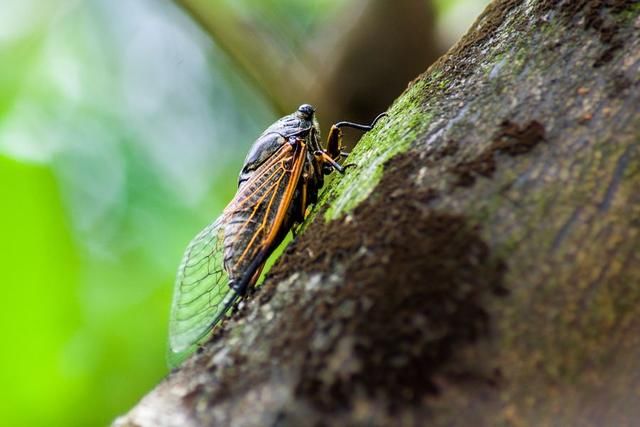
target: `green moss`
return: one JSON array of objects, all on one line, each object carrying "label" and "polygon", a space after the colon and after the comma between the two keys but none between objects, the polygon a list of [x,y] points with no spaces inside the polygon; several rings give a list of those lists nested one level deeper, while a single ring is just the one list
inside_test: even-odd
[{"label": "green moss", "polygon": [[357,167],[349,168],[345,176],[333,182],[329,189],[323,193],[319,202],[319,207],[330,200],[330,205],[326,211],[325,220],[333,220],[353,209],[370,194],[379,182],[383,172],[383,165],[394,156],[407,150],[418,134],[424,131],[431,121],[431,115],[424,111],[424,106],[426,86],[434,82],[440,83],[439,78],[441,73],[436,72],[425,78],[420,79],[401,96],[388,111],[389,117],[381,120],[374,130],[367,133],[360,141],[346,163],[354,163]]},{"label": "green moss", "polygon": [[616,15],[620,20],[619,24],[626,22],[634,20],[640,15],[640,3],[629,4],[628,9],[627,9]]}]

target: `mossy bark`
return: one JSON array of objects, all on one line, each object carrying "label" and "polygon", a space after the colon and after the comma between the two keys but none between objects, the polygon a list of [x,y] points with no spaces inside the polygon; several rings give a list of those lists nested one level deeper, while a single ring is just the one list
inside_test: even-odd
[{"label": "mossy bark", "polygon": [[503,0],[494,2],[456,46],[414,82],[390,109],[390,117],[362,140],[350,160],[359,166],[329,185],[305,231],[289,246],[259,291],[249,297],[207,345],[116,423],[121,426],[288,425],[420,425],[445,426],[636,425],[640,415],[640,154],[640,8],[636,1]]}]

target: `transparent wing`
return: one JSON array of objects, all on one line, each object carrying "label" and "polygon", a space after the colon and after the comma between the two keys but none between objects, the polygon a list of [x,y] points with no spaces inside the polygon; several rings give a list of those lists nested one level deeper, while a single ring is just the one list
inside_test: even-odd
[{"label": "transparent wing", "polygon": [[169,337],[169,362],[173,367],[180,363],[199,343],[203,342],[239,296],[230,286],[231,282],[238,289],[243,289],[255,282],[264,262],[276,243],[276,238],[279,234],[300,176],[306,151],[304,143],[300,141],[294,145],[286,144],[270,157],[239,190],[222,215],[194,238],[187,248],[179,268],[175,284],[171,315]]},{"label": "transparent wing", "polygon": [[226,215],[223,215],[203,230],[191,241],[186,250],[178,270],[173,296],[169,336],[169,362],[173,366],[180,362],[200,342],[211,332],[212,328],[225,314],[238,296],[228,285],[229,277],[223,266],[224,228]]}]

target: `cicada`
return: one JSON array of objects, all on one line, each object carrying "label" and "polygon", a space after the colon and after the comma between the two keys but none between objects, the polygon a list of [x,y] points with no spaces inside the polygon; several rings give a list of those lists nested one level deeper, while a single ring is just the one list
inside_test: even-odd
[{"label": "cicada", "polygon": [[253,144],[245,160],[239,176],[237,193],[219,217],[196,236],[188,246],[178,270],[172,303],[169,340],[169,360],[174,364],[205,340],[213,329],[238,298],[242,297],[255,284],[268,257],[281,242],[291,228],[303,221],[308,207],[316,203],[319,189],[324,185],[324,176],[336,171],[344,175],[346,166],[341,165],[340,160],[347,155],[342,145],[342,128],[352,128],[369,131],[385,113],[381,114],[369,125],[341,121],[331,127],[325,148],[321,144],[319,125],[312,106],[304,103],[294,113],[281,118],[266,129]]}]

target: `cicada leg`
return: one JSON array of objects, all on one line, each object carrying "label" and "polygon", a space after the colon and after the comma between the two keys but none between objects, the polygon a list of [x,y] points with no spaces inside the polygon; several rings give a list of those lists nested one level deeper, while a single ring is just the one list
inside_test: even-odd
[{"label": "cicada leg", "polygon": [[265,261],[257,268],[249,283],[249,287],[251,288],[255,286],[256,283],[259,278],[262,271],[266,262],[267,261]]},{"label": "cicada leg", "polygon": [[327,138],[326,153],[333,159],[339,159],[341,151],[343,147],[342,144],[342,131],[336,124],[332,125]]},{"label": "cicada leg", "polygon": [[341,128],[346,127],[361,130],[366,132],[372,130],[381,118],[387,116],[387,113],[381,113],[368,125],[345,121],[339,122],[331,126],[331,128],[327,138],[326,150],[325,151],[334,161],[342,157],[346,157],[347,153],[343,151],[342,140],[342,132]]},{"label": "cicada leg", "polygon": [[[294,224],[291,228],[291,230],[293,237],[296,237],[298,233],[298,229],[300,225],[301,225],[305,218],[307,203],[308,182],[306,176],[303,180],[300,190],[301,191],[300,200],[300,206],[298,207],[299,211],[298,212],[300,216],[294,220]],[[296,221],[298,224],[298,226],[295,225]]]},{"label": "cicada leg", "polygon": [[317,150],[314,154],[319,160],[323,164],[329,164],[332,168],[336,170],[343,175],[345,172],[345,167],[341,165],[329,155],[327,151],[321,150]]}]

